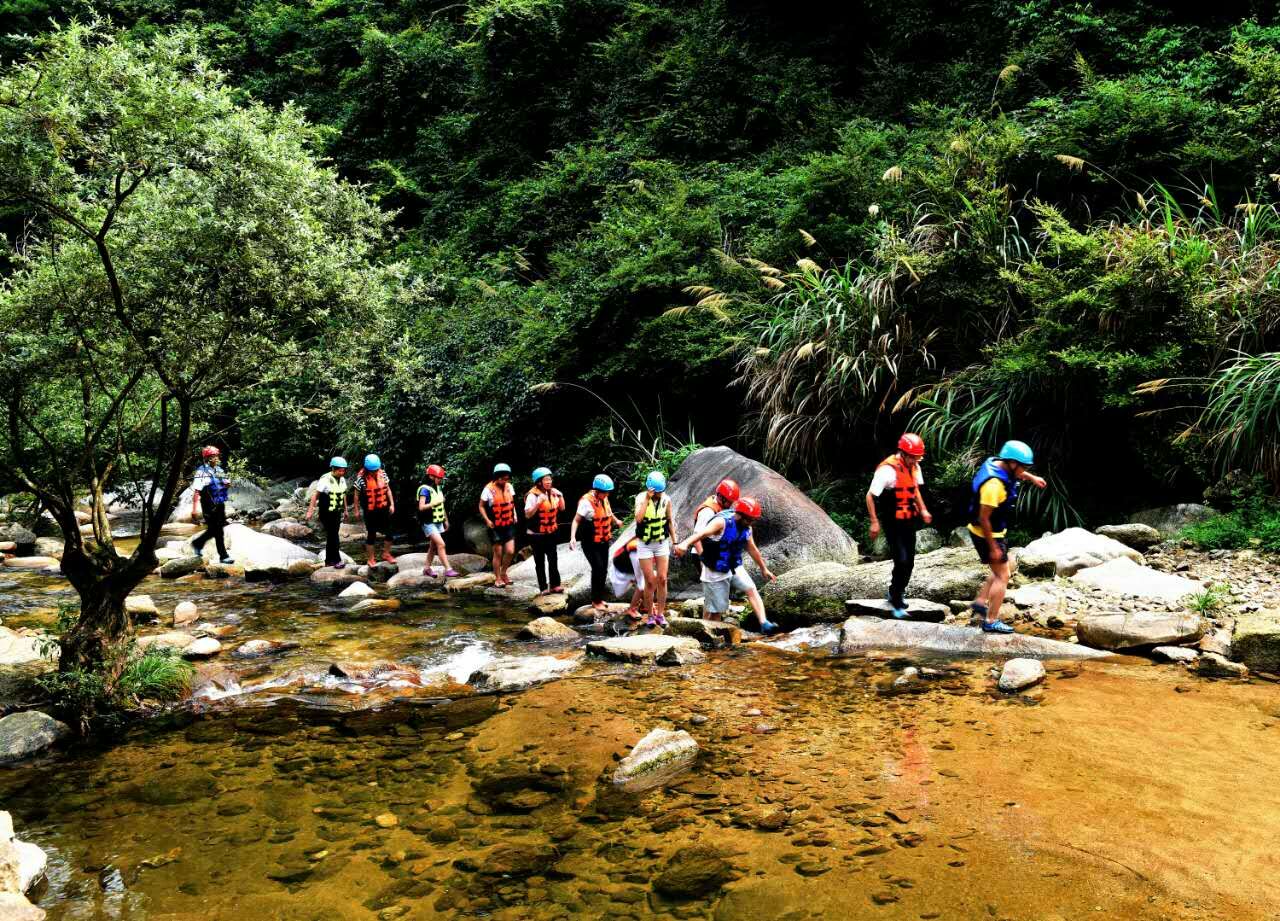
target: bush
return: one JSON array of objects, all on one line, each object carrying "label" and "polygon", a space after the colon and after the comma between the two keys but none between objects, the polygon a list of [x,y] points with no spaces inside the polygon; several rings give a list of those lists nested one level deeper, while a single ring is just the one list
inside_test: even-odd
[{"label": "bush", "polygon": [[82,734],[91,727],[80,719],[83,714],[93,714],[93,726],[108,732],[120,728],[127,712],[147,702],[172,702],[184,698],[190,691],[195,671],[194,666],[169,649],[149,649],[140,653],[131,645],[126,665],[114,682],[101,672],[78,669],[52,671],[36,678],[36,684],[59,714],[78,723]]},{"label": "bush", "polygon": [[1257,548],[1273,552],[1280,552],[1280,501],[1273,498],[1254,497],[1247,500],[1231,512],[1189,527],[1181,531],[1181,537],[1191,541],[1196,548],[1200,550]]}]

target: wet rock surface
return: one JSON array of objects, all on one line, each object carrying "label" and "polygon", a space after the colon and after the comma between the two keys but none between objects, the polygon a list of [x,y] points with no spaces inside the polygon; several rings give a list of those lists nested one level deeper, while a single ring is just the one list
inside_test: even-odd
[{"label": "wet rock surface", "polygon": [[697,742],[686,731],[655,728],[642,738],[621,762],[613,774],[612,781],[615,785],[629,792],[640,792],[668,783],[690,767],[696,761],[699,749]]},{"label": "wet rock surface", "polygon": [[624,662],[639,663],[653,663],[661,656],[673,649],[680,648],[691,650],[700,650],[699,641],[685,637],[648,634],[610,638],[588,642],[586,647],[588,654]]},{"label": "wet rock surface", "polygon": [[[906,610],[911,620],[938,623],[944,622],[950,610],[947,605],[922,599],[908,598]],[[892,617],[892,608],[887,600],[881,599],[850,599],[845,602],[845,611],[848,616],[868,616],[884,618]]]},{"label": "wet rock surface", "polygon": [[1175,614],[1136,613],[1098,615],[1081,618],[1077,626],[1077,633],[1082,643],[1099,648],[1115,650],[1192,643],[1199,639],[1206,629],[1205,621],[1200,616],[1192,614]]},{"label": "wet rock surface", "polygon": [[70,735],[70,729],[65,724],[42,712],[33,710],[10,714],[0,719],[0,763],[16,762],[31,757],[44,751]]},{"label": "wet rock surface", "polygon": [[939,655],[1021,657],[1044,659],[1084,659],[1105,657],[1110,653],[1085,646],[1024,634],[989,634],[975,628],[950,625],[856,617],[847,619],[841,628],[838,649],[842,655],[873,650],[899,650]]}]

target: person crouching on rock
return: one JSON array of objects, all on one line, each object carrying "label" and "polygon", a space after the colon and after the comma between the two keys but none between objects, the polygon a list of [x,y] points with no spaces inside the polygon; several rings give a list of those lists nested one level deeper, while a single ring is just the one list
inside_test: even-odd
[{"label": "person crouching on rock", "polygon": [[390,528],[395,512],[394,497],[389,480],[378,455],[370,454],[365,457],[362,471],[356,477],[353,488],[358,501],[353,507],[357,521],[363,515],[366,531],[366,551],[368,567],[377,566],[376,547],[379,533],[383,539],[382,561],[394,563],[395,559],[391,552],[392,540]]},{"label": "person crouching on rock", "polygon": [[640,542],[634,537],[620,542],[610,552],[612,563],[609,570],[610,585],[616,598],[621,598],[631,590],[631,598],[626,615],[629,630],[643,617],[641,606],[644,595],[644,576],[640,564],[637,551]]},{"label": "person crouching on rock", "polygon": [[1047,484],[1044,478],[1031,474],[1027,468],[1035,461],[1032,450],[1025,442],[1010,440],[1003,445],[997,457],[986,459],[972,480],[969,531],[980,560],[990,566],[991,573],[981,587],[971,608],[982,619],[981,626],[985,632],[1011,633],[1015,630],[998,617],[1010,576],[1006,535],[1010,516],[1016,504],[1019,481],[1027,481],[1043,490]]},{"label": "person crouching on rock", "polygon": [[340,528],[347,509],[347,495],[348,487],[346,479],[347,463],[343,457],[337,455],[331,459],[329,471],[317,480],[312,490],[305,520],[310,521],[319,509],[319,519],[326,533],[326,552],[325,565],[342,570],[345,566],[340,553]]},{"label": "person crouching on rock", "polygon": [[776,581],[776,577],[768,567],[754,540],[752,528],[763,512],[760,503],[751,497],[741,497],[727,510],[714,515],[705,526],[674,548],[679,556],[695,543],[702,544],[702,583],[704,598],[704,614],[708,619],[721,620],[728,609],[732,587],[744,591],[758,621],[762,633],[770,633],[778,629],[767,617],[762,597],[742,564],[744,551],[755,562],[766,581]]},{"label": "person crouching on rock", "polygon": [[482,518],[489,529],[493,547],[492,560],[496,587],[505,587],[513,584],[506,573],[515,553],[515,531],[516,517],[514,488],[511,483],[511,467],[504,463],[499,463],[494,467],[492,480],[482,491],[478,507]]},{"label": "person crouching on rock", "polygon": [[635,502],[635,521],[636,535],[639,541],[637,552],[644,576],[644,606],[650,613],[644,622],[649,626],[664,627],[668,624],[665,616],[667,593],[667,583],[672,543],[677,539],[672,502],[666,494],[666,476],[660,471],[650,471],[646,479],[646,490],[638,495]]},{"label": "person crouching on rock", "polygon": [[606,474],[599,474],[593,480],[592,489],[580,498],[570,529],[570,551],[577,550],[577,533],[579,526],[584,524],[591,530],[582,544],[582,551],[591,569],[591,607],[597,611],[605,611],[605,592],[608,573],[609,553],[615,526],[622,527],[622,521],[613,513],[609,501],[609,494],[614,488],[614,481]]},{"label": "person crouching on rock", "polygon": [[540,595],[563,593],[558,566],[557,541],[559,526],[559,514],[567,507],[561,490],[554,488],[552,471],[545,466],[536,468],[532,475],[533,487],[527,494],[524,507],[528,537],[532,548]]},{"label": "person crouching on rock", "polygon": [[870,520],[870,536],[873,541],[883,532],[894,565],[887,598],[894,618],[907,619],[905,592],[914,568],[917,531],[921,523],[931,524],[932,517],[925,504],[921,489],[923,482],[921,464],[926,448],[919,435],[906,433],[899,439],[897,453],[885,459],[877,468],[865,498]]},{"label": "person crouching on rock", "polygon": [[192,540],[191,544],[196,554],[201,555],[205,545],[212,537],[221,563],[229,565],[234,563],[225,546],[226,506],[229,491],[230,481],[226,473],[220,466],[220,449],[215,446],[206,446],[201,450],[202,462],[196,469],[192,487],[192,521],[200,517],[202,504],[206,529],[203,534]]},{"label": "person crouching on rock", "polygon": [[446,550],[444,535],[448,528],[448,520],[442,484],[446,476],[445,468],[432,463],[425,470],[425,483],[419,487],[417,494],[419,523],[428,543],[423,571],[423,575],[434,579],[433,556],[438,556],[444,568],[443,578],[453,578],[461,575],[450,566]]}]

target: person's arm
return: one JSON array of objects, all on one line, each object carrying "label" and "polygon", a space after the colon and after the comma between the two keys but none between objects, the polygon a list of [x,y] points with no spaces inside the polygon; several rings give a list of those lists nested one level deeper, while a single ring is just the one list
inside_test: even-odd
[{"label": "person's arm", "polygon": [[396,513],[396,509],[395,504],[394,493],[388,478],[386,483],[386,487],[388,491],[388,496],[389,514],[393,517]]},{"label": "person's arm", "polygon": [[776,581],[776,576],[768,567],[754,540],[754,534],[748,540],[746,549],[751,559],[756,563],[762,574],[763,578],[770,582]]},{"label": "person's arm", "polygon": [[305,520],[309,520],[312,518],[316,508],[319,494],[318,491],[312,491],[309,502],[308,508],[305,515]]},{"label": "person's arm", "polygon": [[869,536],[872,541],[876,540],[880,533],[881,528],[876,509],[875,497],[871,491],[867,491],[865,499],[870,521],[869,532]]},{"label": "person's arm", "polygon": [[576,536],[579,523],[584,520],[580,514],[575,514],[571,522],[570,529],[569,549],[572,551],[577,549],[577,543]]},{"label": "person's arm", "polygon": [[481,516],[488,528],[493,529],[494,525],[488,513],[488,508],[483,495],[483,493],[478,504],[478,508]]},{"label": "person's arm", "polygon": [[1019,480],[1031,483],[1041,489],[1047,488],[1047,479],[1034,474],[1025,469],[1021,469],[1017,475]]},{"label": "person's arm", "polygon": [[674,544],[677,540],[677,533],[676,522],[674,514],[674,503],[668,501],[667,508],[668,532],[671,540]]},{"label": "person's arm", "polygon": [[1004,562],[1004,554],[1000,549],[994,536],[990,519],[995,507],[989,505],[979,504],[978,520],[980,528],[989,548],[989,555],[991,562]]},{"label": "person's arm", "polygon": [[674,548],[677,554],[683,554],[691,544],[699,542],[708,537],[723,533],[726,523],[724,519],[717,516],[712,519],[707,526],[691,535],[683,541],[676,543]]},{"label": "person's arm", "polygon": [[351,504],[351,512],[353,521],[359,521],[361,518],[361,505],[359,496],[360,488],[358,485],[353,485],[352,489]]},{"label": "person's arm", "polygon": [[932,516],[927,507],[923,496],[923,492],[921,487],[918,483],[915,488],[915,500],[922,519],[925,524],[932,524]]}]

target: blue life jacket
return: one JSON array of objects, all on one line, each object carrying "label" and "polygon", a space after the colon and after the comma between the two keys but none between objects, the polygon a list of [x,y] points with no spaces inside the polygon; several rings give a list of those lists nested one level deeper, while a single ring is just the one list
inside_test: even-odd
[{"label": "blue life jacket", "polygon": [[202,475],[208,478],[209,484],[200,490],[202,499],[206,503],[214,505],[222,505],[227,501],[229,489],[229,480],[221,469],[203,463],[196,471],[197,477]]},{"label": "blue life jacket", "polygon": [[990,518],[990,524],[993,532],[1007,531],[1009,518],[1017,499],[1018,491],[1018,480],[998,462],[998,458],[988,458],[977,471],[972,482],[970,512],[970,523],[979,527],[980,490],[989,479],[998,479],[1005,485],[1006,497],[1003,503],[992,511]]},{"label": "blue life jacket", "polygon": [[751,527],[737,523],[735,513],[731,510],[726,510],[716,516],[725,520],[724,531],[717,538],[707,538],[702,541],[702,563],[710,570],[721,573],[729,573],[741,565],[744,551],[751,536]]}]

